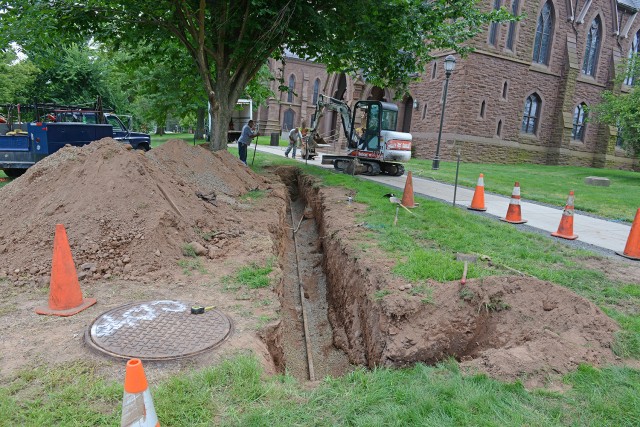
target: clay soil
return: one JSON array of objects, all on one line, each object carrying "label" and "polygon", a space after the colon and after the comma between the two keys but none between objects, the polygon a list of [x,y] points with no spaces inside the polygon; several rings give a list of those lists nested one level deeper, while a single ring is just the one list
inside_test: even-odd
[{"label": "clay soil", "polygon": [[[145,369],[152,379],[177,371],[210,365],[232,353],[251,351],[261,359],[268,374],[296,368],[300,379],[305,377],[301,315],[295,290],[301,281],[311,321],[316,358],[330,361],[319,372],[337,375],[354,365],[402,367],[419,361],[433,363],[454,356],[466,369],[509,380],[519,378],[534,386],[547,384],[549,377],[571,371],[580,363],[607,364],[617,361],[610,348],[618,326],[591,303],[557,285],[527,277],[493,277],[469,281],[465,288],[456,283],[409,284],[390,273],[393,263],[369,241],[366,249],[357,217],[366,207],[347,203],[344,190],[319,186],[293,168],[280,168],[265,176],[257,175],[227,152],[215,153],[174,140],[146,153],[133,151],[108,138],[81,148],[67,147],[35,165],[23,176],[0,189],[0,381],[28,367],[89,360],[107,377],[123,378],[122,361],[109,359],[88,349],[82,341],[87,328],[101,313],[131,302],[170,299],[215,306],[234,320],[234,334],[221,346],[196,358],[149,364]],[[58,222],[65,225],[84,295],[98,299],[98,304],[68,319],[35,315],[34,307],[47,305],[54,228]],[[234,284],[231,278],[242,266],[272,264],[271,288],[253,289]],[[201,254],[190,258],[183,253],[188,243]],[[293,229],[299,228],[301,242],[293,240]]]}]

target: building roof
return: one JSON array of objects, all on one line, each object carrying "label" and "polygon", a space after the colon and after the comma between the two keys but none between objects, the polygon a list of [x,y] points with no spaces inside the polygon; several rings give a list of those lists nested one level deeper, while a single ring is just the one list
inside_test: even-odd
[{"label": "building roof", "polygon": [[636,12],[640,10],[640,0],[617,0],[618,5],[626,9]]}]

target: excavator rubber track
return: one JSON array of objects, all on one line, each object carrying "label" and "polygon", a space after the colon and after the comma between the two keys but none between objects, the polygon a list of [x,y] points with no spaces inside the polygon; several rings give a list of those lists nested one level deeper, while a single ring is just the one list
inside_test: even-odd
[{"label": "excavator rubber track", "polygon": [[333,164],[333,168],[341,172],[356,175],[360,174],[370,176],[374,176],[382,174],[393,176],[402,176],[405,171],[404,165],[399,163],[387,162],[369,159],[363,159],[358,157],[346,156],[330,156],[324,155],[322,158],[322,164]]}]

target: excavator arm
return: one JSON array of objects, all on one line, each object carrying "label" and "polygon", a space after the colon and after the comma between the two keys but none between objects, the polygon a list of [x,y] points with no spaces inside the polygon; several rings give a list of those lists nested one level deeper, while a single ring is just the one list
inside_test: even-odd
[{"label": "excavator arm", "polygon": [[344,134],[347,139],[350,137],[352,121],[351,115],[352,113],[348,105],[343,101],[321,94],[320,94],[317,101],[316,108],[311,125],[310,134],[311,139],[317,143],[321,143],[322,139],[319,134],[318,127],[321,119],[326,111],[335,111],[340,115],[342,123]]}]

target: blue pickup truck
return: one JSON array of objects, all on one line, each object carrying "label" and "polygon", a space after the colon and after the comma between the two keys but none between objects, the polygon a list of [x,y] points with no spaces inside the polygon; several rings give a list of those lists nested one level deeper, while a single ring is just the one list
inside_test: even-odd
[{"label": "blue pickup truck", "polygon": [[45,157],[52,154],[66,145],[82,146],[105,137],[110,137],[122,142],[130,144],[134,149],[150,150],[150,135],[142,133],[131,132],[115,114],[104,113],[104,118],[107,124],[97,124],[97,113],[76,113],[55,114],[55,121],[34,122],[23,125],[10,132],[7,125],[0,125],[0,167],[8,177],[18,177],[31,166]]}]

